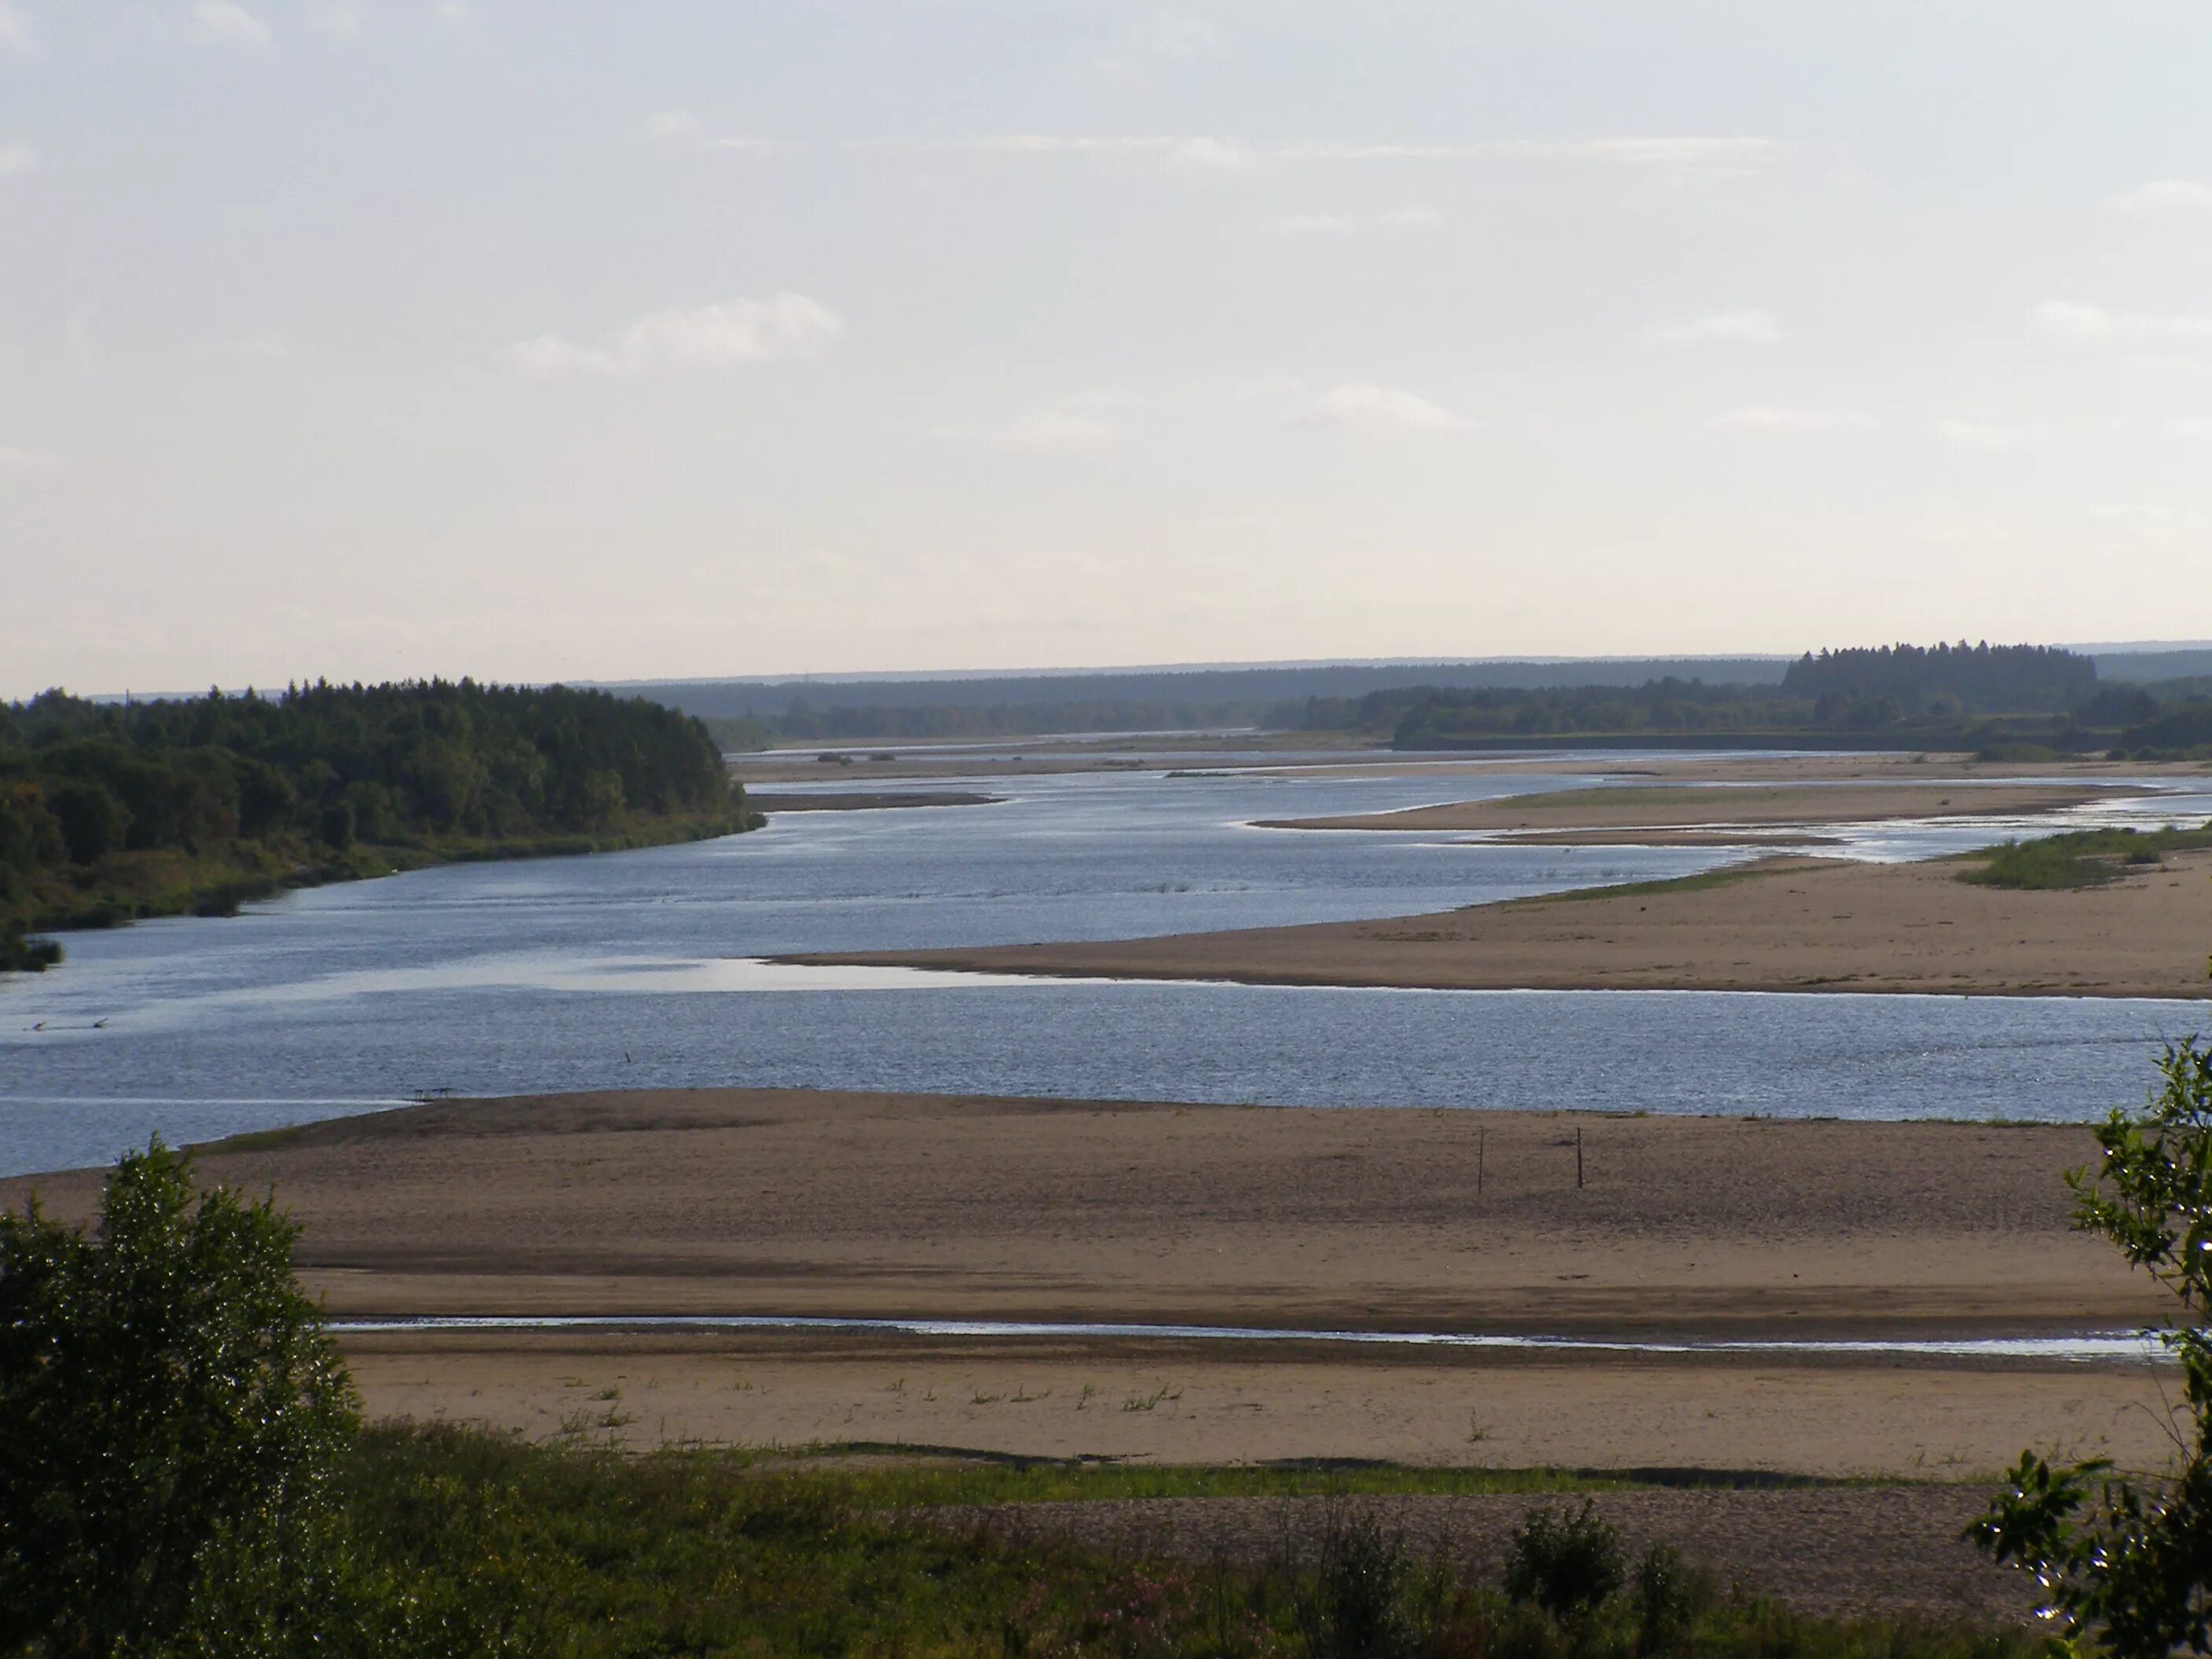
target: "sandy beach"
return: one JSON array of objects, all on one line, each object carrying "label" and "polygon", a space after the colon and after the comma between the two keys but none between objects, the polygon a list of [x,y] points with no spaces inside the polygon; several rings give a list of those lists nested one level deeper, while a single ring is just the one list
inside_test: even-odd
[{"label": "sandy beach", "polygon": [[1571,832],[1754,826],[1797,826],[1998,814],[2039,814],[2150,792],[2124,786],[1981,783],[1949,779],[1931,782],[1807,781],[1748,784],[1608,786],[1433,805],[1386,812],[1263,822],[1263,829],[1493,832],[1549,832],[1555,839]]},{"label": "sandy beach", "polygon": [[[2070,1231],[2059,1171],[2090,1155],[2085,1129],[1022,1101],[733,1090],[440,1103],[205,1149],[201,1176],[276,1194],[301,1222],[302,1274],[336,1316],[750,1313],[1048,1319],[1741,1340],[2109,1331],[2155,1317],[2160,1303],[2106,1248]],[[1747,1468],[1826,1473],[1981,1474],[2031,1443],[2098,1444],[2130,1459],[2156,1456],[2158,1382],[2147,1367],[1767,1353],[1550,1352],[1079,1338],[968,1340],[836,1333],[408,1333],[345,1339],[372,1412],[468,1417],[549,1434],[579,1413],[634,1440],[890,1441],[1020,1452],[1207,1461],[1334,1455],[1475,1463]],[[88,1172],[0,1183],[0,1204],[18,1207],[31,1184],[57,1215],[88,1214],[100,1176]]]},{"label": "sandy beach", "polygon": [[2007,890],[1960,882],[1959,862],[1886,865],[1779,857],[1762,860],[1726,880],[1523,900],[1419,916],[1084,944],[1043,944],[793,958],[1006,973],[1436,988],[1667,988],[2205,998],[2212,922],[2212,852],[2179,853],[2100,887],[2064,890]]}]

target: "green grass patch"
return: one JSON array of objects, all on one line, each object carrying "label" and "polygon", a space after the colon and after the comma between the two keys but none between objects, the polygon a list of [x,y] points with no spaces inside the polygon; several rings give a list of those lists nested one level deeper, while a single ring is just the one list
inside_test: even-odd
[{"label": "green grass patch", "polygon": [[2212,823],[2195,829],[2172,827],[2157,830],[2113,829],[2070,832],[2026,842],[2012,841],[1964,856],[1978,861],[1974,867],[1961,871],[1957,878],[1966,883],[2019,890],[2059,890],[2095,887],[2117,878],[2130,870],[2155,866],[2169,854],[2212,848]]},{"label": "green grass patch", "polygon": [[[633,1458],[596,1446],[544,1447],[449,1426],[369,1431],[342,1469],[340,1485],[356,1582],[398,1593],[364,1597],[362,1622],[331,1650],[386,1654],[707,1655],[1105,1656],[1506,1655],[1611,1659],[1674,1652],[1733,1659],[2023,1659],[2036,1650],[2027,1634],[1905,1621],[1818,1620],[1719,1587],[1688,1564],[1656,1631],[1635,1579],[1569,1628],[1528,1604],[1511,1605],[1491,1577],[1415,1554],[1356,1512],[1324,1506],[1318,1533],[1262,1560],[1113,1554],[992,1529],[981,1514],[919,1516],[893,1510],[1079,1498],[1412,1490],[1498,1490],[1498,1475],[1370,1468],[1195,1471],[1019,1464],[877,1469],[752,1454],[677,1450]],[[1567,1486],[1508,1485],[1537,1503]],[[1386,1645],[1356,1638],[1358,1630],[1388,1632]]]}]

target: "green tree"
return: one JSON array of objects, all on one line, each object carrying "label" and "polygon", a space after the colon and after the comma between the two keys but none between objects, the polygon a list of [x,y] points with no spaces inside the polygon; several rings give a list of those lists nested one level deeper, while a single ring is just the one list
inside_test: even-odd
[{"label": "green tree", "polygon": [[2175,1465],[2160,1480],[2139,1481],[2118,1474],[2106,1459],[2060,1467],[2025,1451],[2009,1484],[1967,1534],[1998,1560],[2014,1562],[2035,1577],[2063,1652],[2094,1647],[2118,1659],[2163,1659],[2172,1652],[2212,1653],[2212,1332],[2205,1323],[2212,1299],[2212,1049],[2192,1041],[2168,1049],[2160,1065],[2165,1085],[2139,1116],[2116,1110],[2097,1133],[2102,1157],[2096,1176],[2079,1169],[2066,1177],[2076,1197],[2076,1225],[2111,1238],[2133,1266],[2148,1271],[2178,1298],[2179,1316],[2158,1338],[2180,1364],[2183,1386]]},{"label": "green tree", "polygon": [[358,1423],[344,1369],[291,1269],[296,1227],[268,1200],[248,1201],[222,1188],[196,1195],[187,1159],[155,1139],[146,1152],[125,1157],[108,1178],[93,1237],[46,1218],[33,1200],[24,1214],[0,1215],[0,1651],[40,1655],[269,1654],[303,1648],[326,1623],[344,1547],[332,1478]]}]

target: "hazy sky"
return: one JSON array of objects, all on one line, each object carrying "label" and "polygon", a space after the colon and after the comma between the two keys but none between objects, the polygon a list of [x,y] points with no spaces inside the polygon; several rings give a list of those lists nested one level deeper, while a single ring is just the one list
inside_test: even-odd
[{"label": "hazy sky", "polygon": [[1263,0],[1158,8],[1097,1],[8,0],[0,4],[0,695],[423,674],[571,678],[1389,655],[1778,650],[1899,638],[2117,639],[2212,635],[2212,9],[2205,1]]}]

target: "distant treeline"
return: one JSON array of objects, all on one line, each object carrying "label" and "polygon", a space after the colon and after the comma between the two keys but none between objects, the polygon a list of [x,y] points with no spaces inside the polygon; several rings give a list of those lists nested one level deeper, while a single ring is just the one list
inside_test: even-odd
[{"label": "distant treeline", "polygon": [[108,924],[141,915],[234,907],[240,898],[283,884],[381,872],[401,864],[648,843],[740,829],[746,817],[711,736],[699,721],[645,701],[579,689],[486,686],[466,679],[366,686],[319,684],[270,697],[248,694],[117,704],[93,702],[52,690],[25,703],[0,705],[0,965],[35,965],[30,929]]},{"label": "distant treeline", "polygon": [[2088,700],[2098,690],[2098,668],[2093,658],[2054,647],[1966,645],[1923,647],[1908,645],[1809,653],[1790,665],[1783,678],[1782,692],[1794,699],[1884,700],[1899,714],[2063,713]]},{"label": "distant treeline", "polygon": [[1398,749],[1449,748],[1617,738],[1701,746],[1762,741],[1809,746],[1960,747],[2011,751],[2016,758],[2097,749],[2148,757],[2186,757],[2212,747],[2212,704],[2197,679],[2161,685],[2100,684],[2093,659],[2052,647],[1966,646],[1825,652],[1793,663],[1781,686],[1716,684],[1667,677],[1633,687],[1596,685],[1528,691],[1415,686],[1376,692],[1358,699],[1310,699],[1296,723],[1305,730],[1388,732]]},{"label": "distant treeline", "polygon": [[[1781,695],[1787,677],[1825,678],[1828,684],[1793,687],[1790,696],[1892,698],[1899,718],[1929,714],[1947,696],[1953,713],[2064,711],[2077,705],[2085,677],[2109,684],[2212,674],[2212,651],[2080,653],[2023,647],[1958,646],[1824,653],[1797,663],[1784,657],[1474,660],[933,677],[639,683],[618,688],[706,719],[726,750],[882,741],[983,740],[1051,734],[1250,728],[1389,732],[1422,694],[1445,691],[1583,694],[1598,689],[1632,693],[1661,684],[1735,688],[1740,702]],[[1812,723],[1844,724],[1833,704]],[[1396,711],[1382,720],[1373,711],[1387,703]]]}]

